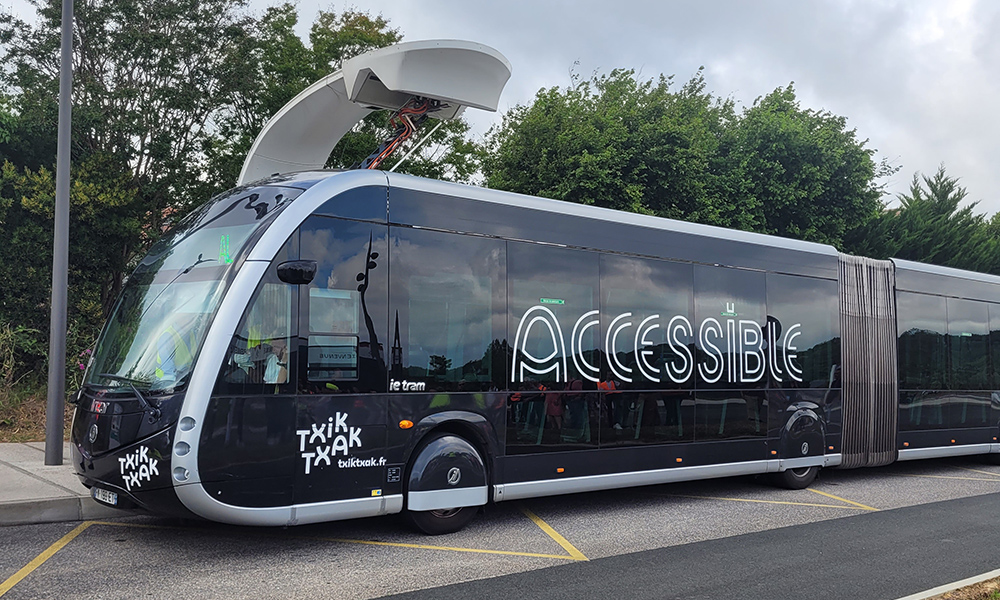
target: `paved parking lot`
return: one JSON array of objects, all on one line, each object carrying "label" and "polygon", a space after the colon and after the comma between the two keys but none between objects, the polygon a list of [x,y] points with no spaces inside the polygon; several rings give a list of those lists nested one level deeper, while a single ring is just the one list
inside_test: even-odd
[{"label": "paved parking lot", "polygon": [[137,516],[112,520],[0,528],[0,598],[172,598],[176,597],[369,598],[585,561],[881,511],[1000,492],[1000,468],[970,458],[902,463],[879,469],[823,472],[810,489],[794,491],[774,489],[754,478],[736,478],[546,498],[492,506],[466,529],[453,535],[430,537],[410,532],[400,517],[387,517],[283,529],[256,529]]}]

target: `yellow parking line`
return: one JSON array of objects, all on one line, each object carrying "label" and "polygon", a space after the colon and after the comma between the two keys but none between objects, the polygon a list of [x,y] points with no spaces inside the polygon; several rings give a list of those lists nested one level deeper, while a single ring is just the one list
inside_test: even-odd
[{"label": "yellow parking line", "polygon": [[983,474],[990,475],[997,478],[1000,478],[1000,474],[995,473],[991,472],[974,469],[956,466],[955,468],[972,472]]},{"label": "yellow parking line", "polygon": [[163,529],[170,529],[187,530],[188,528],[172,526],[146,524],[104,521],[93,521],[92,524],[100,525],[115,526],[131,528]]},{"label": "yellow parking line", "polygon": [[980,478],[953,476],[922,475],[914,474],[901,474],[902,476],[920,478],[934,478],[941,479],[964,480],[978,481],[995,482],[1000,482],[998,479]]},{"label": "yellow parking line", "polygon": [[521,506],[521,511],[564,549],[569,553],[570,557],[575,560],[588,561],[587,557],[567,540],[544,521],[524,506]]},{"label": "yellow parking line", "polygon": [[874,511],[878,511],[878,509],[845,499],[816,489],[810,488],[806,488],[808,491],[822,495],[833,499],[851,504],[865,510]]},{"label": "yellow parking line", "polygon": [[549,558],[565,560],[581,560],[571,556],[496,550],[456,547],[439,546],[418,544],[387,542],[334,538],[303,537],[302,539],[319,540],[342,543],[397,547],[458,552],[503,555]]},{"label": "yellow parking line", "polygon": [[0,598],[18,583],[43,564],[76,537],[95,522],[89,521],[85,521],[50,546],[20,570],[2,583],[0,583]]},{"label": "yellow parking line", "polygon": [[[472,553],[548,558],[564,560],[580,560],[573,556],[498,550],[443,546],[397,542],[389,542],[365,540],[342,538],[333,538],[310,536],[275,534],[260,531],[260,535],[276,537],[283,539],[295,539],[325,541],[339,543],[394,547]],[[130,527],[157,529],[174,529],[187,530],[187,528],[170,526],[97,521],[95,524]]]},{"label": "yellow parking line", "polygon": [[778,501],[754,499],[746,499],[722,497],[670,494],[662,494],[662,495],[682,498],[705,499],[728,501],[758,503],[784,505],[790,505],[810,507],[832,508],[852,510],[861,510],[860,508],[852,506],[821,504],[797,502],[785,501]]}]

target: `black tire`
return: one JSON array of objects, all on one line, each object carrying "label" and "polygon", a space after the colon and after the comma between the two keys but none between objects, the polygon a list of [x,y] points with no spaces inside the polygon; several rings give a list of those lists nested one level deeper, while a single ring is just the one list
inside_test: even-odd
[{"label": "black tire", "polygon": [[771,473],[769,479],[772,485],[786,489],[797,490],[807,488],[815,479],[819,471],[819,467],[814,466],[795,469],[789,469],[776,473]]},{"label": "black tire", "polygon": [[[466,526],[476,515],[480,506],[463,507],[423,511],[412,511],[407,508],[404,512],[407,521],[417,530],[428,535],[439,535],[457,532]],[[445,436],[453,435],[467,441],[464,437],[444,432],[432,435],[422,442],[412,456],[417,457],[431,442]],[[412,467],[413,458],[411,458],[411,465],[407,470],[406,481],[410,481],[410,471]]]},{"label": "black tire", "polygon": [[991,453],[984,456],[986,463],[992,465],[1000,465],[1000,454],[996,453]]},{"label": "black tire", "polygon": [[406,517],[409,523],[419,531],[428,535],[439,535],[453,533],[465,527],[475,516],[479,508],[478,506],[465,507],[452,509],[425,511],[406,511]]}]

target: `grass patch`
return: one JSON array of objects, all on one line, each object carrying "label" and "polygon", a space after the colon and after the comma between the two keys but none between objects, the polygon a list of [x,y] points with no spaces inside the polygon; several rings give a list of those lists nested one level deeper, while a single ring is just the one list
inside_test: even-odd
[{"label": "grass patch", "polygon": [[[0,390],[0,443],[45,441],[46,406],[47,402],[45,386],[40,384],[21,385]],[[73,409],[72,405],[67,405],[64,414],[64,439],[69,439]]]},{"label": "grass patch", "polygon": [[995,578],[946,593],[936,596],[929,600],[1000,600],[1000,578]]}]

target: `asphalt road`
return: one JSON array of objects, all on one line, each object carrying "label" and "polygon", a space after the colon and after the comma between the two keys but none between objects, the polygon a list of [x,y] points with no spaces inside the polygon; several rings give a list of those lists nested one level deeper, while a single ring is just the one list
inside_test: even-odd
[{"label": "asphalt road", "polygon": [[825,472],[809,490],[777,490],[749,477],[538,499],[492,506],[461,533],[430,538],[409,531],[400,517],[389,517],[280,529],[244,528],[139,516],[99,522],[0,527],[0,596],[4,600],[30,598],[376,598],[402,593],[404,598],[776,598],[896,598],[999,568],[1000,469],[968,458],[899,464],[879,469]]},{"label": "asphalt road", "polygon": [[1000,494],[991,494],[862,515],[629,554],[390,596],[402,600],[475,598],[479,600],[519,598],[574,599],[678,599],[763,598],[782,600],[809,598],[836,599],[889,599],[898,598],[996,569],[1000,562]]}]

